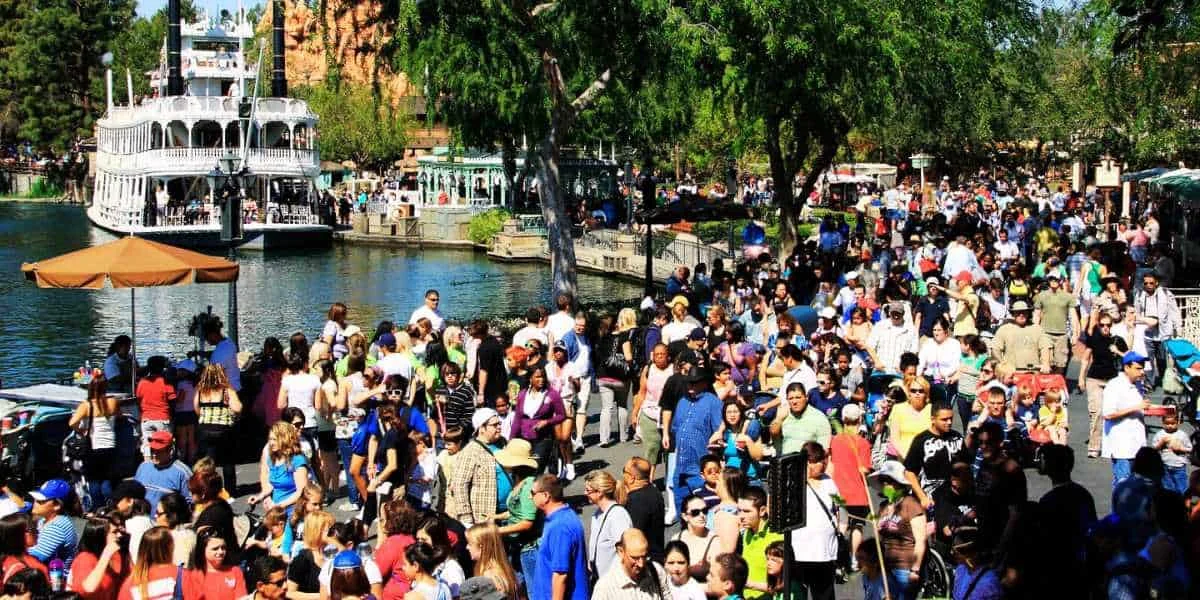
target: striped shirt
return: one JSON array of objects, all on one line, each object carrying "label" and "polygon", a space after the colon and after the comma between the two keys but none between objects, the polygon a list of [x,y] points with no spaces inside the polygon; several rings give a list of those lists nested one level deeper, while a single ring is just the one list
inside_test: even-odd
[{"label": "striped shirt", "polygon": [[49,521],[43,521],[40,527],[36,545],[29,549],[29,553],[44,564],[48,564],[51,559],[58,558],[64,562],[64,570],[68,573],[76,552],[76,533],[74,525],[69,516],[60,515]]}]

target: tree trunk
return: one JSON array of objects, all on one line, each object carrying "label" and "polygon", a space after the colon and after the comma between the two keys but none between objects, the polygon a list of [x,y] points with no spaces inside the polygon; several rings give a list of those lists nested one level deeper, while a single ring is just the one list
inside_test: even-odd
[{"label": "tree trunk", "polygon": [[552,271],[554,297],[565,292],[577,298],[577,278],[575,248],[571,232],[571,220],[567,214],[563,199],[559,181],[558,150],[555,127],[552,126],[546,137],[539,144],[537,150],[533,153],[541,185],[539,197],[547,230],[547,239]]},{"label": "tree trunk", "polygon": [[765,118],[766,149],[769,160],[770,171],[775,185],[775,201],[780,211],[780,254],[788,254],[797,242],[798,236],[797,226],[798,210],[796,206],[791,182],[794,173],[790,172],[780,142],[780,120],[775,116]]}]

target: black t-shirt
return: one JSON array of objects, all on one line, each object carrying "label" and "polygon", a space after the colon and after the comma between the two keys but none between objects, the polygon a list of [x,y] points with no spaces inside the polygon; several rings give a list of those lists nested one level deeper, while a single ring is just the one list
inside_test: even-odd
[{"label": "black t-shirt", "polygon": [[661,561],[663,557],[664,545],[664,529],[662,525],[665,515],[665,508],[662,496],[658,489],[652,485],[648,485],[629,493],[626,502],[626,508],[630,516],[633,527],[645,533],[648,541],[649,555],[655,560]]},{"label": "black t-shirt", "polygon": [[287,575],[287,581],[297,583],[299,593],[320,593],[320,587],[319,576],[321,568],[317,566],[311,549],[303,549],[293,559],[288,568]]},{"label": "black t-shirt", "polygon": [[409,458],[408,436],[401,433],[400,428],[393,428],[381,436],[379,447],[376,455],[378,464],[381,470],[387,465],[389,450],[396,450],[398,468],[386,479],[394,486],[402,485],[406,480]]},{"label": "black t-shirt", "polygon": [[1117,356],[1112,350],[1113,336],[1094,333],[1086,340],[1086,346],[1090,349],[1092,354],[1091,363],[1087,372],[1087,377],[1107,381],[1115,377],[1118,371],[1116,366]]},{"label": "black t-shirt", "polygon": [[664,383],[660,398],[660,409],[674,412],[675,408],[679,401],[688,390],[688,386],[683,375],[679,374],[672,374]]},{"label": "black t-shirt", "polygon": [[920,318],[920,328],[919,335],[923,337],[933,337],[932,329],[934,324],[938,317],[948,317],[949,313],[949,304],[944,296],[940,295],[936,298],[925,297],[916,303],[914,311]]},{"label": "black t-shirt", "polygon": [[1062,557],[1059,563],[1068,573],[1077,574],[1083,565],[1085,553],[1088,542],[1088,532],[1097,519],[1097,513],[1093,497],[1087,489],[1074,481],[1050,489],[1039,501],[1043,523],[1047,530],[1044,537],[1048,544],[1053,556]]},{"label": "black t-shirt", "polygon": [[904,459],[905,470],[918,474],[923,489],[930,493],[940,487],[949,477],[952,464],[958,460],[963,460],[964,437],[956,431],[952,430],[940,435],[935,434],[929,430],[925,430],[915,436]]},{"label": "black t-shirt", "polygon": [[932,495],[934,502],[934,519],[937,526],[937,539],[947,543],[953,538],[944,534],[944,528],[948,526],[952,529],[972,521],[967,515],[975,510],[975,500],[971,489],[967,489],[961,494],[955,492],[952,485],[946,484],[938,488]]},{"label": "black t-shirt", "polygon": [[[504,359],[504,349],[499,342],[492,337],[489,336],[482,340],[477,352],[477,364],[478,370],[487,372],[487,378],[486,387],[483,391],[485,404],[490,407],[494,407],[496,398],[502,393],[506,391],[507,385],[507,374]],[[478,391],[478,381],[476,381],[476,388]],[[511,402],[516,400],[510,398]]]}]

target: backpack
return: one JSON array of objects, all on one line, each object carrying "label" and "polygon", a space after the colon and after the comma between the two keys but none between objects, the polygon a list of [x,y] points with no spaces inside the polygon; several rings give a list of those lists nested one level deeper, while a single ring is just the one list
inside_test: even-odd
[{"label": "backpack", "polygon": [[629,367],[629,371],[635,373],[639,373],[648,362],[646,343],[648,327],[636,327],[630,334],[630,341],[633,360]]}]

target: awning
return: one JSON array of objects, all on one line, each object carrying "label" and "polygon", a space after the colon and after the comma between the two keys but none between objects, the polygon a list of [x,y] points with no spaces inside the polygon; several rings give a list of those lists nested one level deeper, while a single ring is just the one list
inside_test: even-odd
[{"label": "awning", "polygon": [[1135,182],[1154,177],[1167,173],[1170,170],[1162,166],[1133,172],[1127,172],[1121,176],[1121,181],[1126,182]]}]

